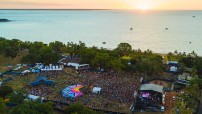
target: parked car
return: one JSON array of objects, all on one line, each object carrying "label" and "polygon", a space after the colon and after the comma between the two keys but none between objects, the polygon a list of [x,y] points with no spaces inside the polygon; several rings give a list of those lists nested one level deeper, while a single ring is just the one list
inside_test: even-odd
[{"label": "parked car", "polygon": [[165,107],[163,106],[161,106],[161,112],[164,112],[165,111]]}]

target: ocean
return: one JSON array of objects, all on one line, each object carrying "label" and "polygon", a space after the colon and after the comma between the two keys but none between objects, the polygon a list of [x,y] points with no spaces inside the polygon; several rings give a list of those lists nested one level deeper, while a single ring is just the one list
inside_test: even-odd
[{"label": "ocean", "polygon": [[[132,45],[133,49],[138,49],[145,50],[149,49],[156,53],[164,53],[173,52],[176,50],[179,52],[184,52],[189,53],[195,51],[198,55],[202,55],[202,11],[146,11],[124,10],[0,10],[0,19],[5,18],[11,20],[11,22],[0,22],[0,37],[4,37],[10,39],[19,39],[23,41],[41,41],[47,43],[55,41],[60,41],[64,43],[71,42],[77,43],[80,41],[84,42],[88,46],[94,46],[112,49],[116,48],[118,44],[122,42],[126,42]],[[107,44],[103,44],[104,41]]]}]

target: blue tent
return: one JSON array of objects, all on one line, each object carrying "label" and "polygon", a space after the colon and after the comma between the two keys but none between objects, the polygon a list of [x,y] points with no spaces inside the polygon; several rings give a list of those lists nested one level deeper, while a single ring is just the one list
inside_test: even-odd
[{"label": "blue tent", "polygon": [[15,72],[11,70],[7,71],[6,71],[1,74],[6,75],[19,75],[21,73],[19,72]]},{"label": "blue tent", "polygon": [[180,64],[176,61],[168,61],[168,65],[171,66],[173,66],[178,67],[179,65]]},{"label": "blue tent", "polygon": [[39,76],[36,81],[30,83],[31,86],[35,86],[41,84],[53,85],[54,81],[50,80],[46,80],[48,79],[44,76]]}]

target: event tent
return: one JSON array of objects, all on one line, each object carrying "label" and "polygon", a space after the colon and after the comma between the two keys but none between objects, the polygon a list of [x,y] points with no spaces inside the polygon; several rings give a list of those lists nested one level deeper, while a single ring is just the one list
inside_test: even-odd
[{"label": "event tent", "polygon": [[83,95],[83,94],[79,89],[83,87],[82,85],[79,85],[75,84],[77,85],[68,86],[64,89],[62,91],[62,96],[66,98],[70,98],[73,99]]},{"label": "event tent", "polygon": [[142,91],[146,90],[144,91],[148,90],[157,91],[155,92],[163,93],[163,86],[158,85],[154,84],[141,84],[140,89],[138,89]]},{"label": "event tent", "polygon": [[80,70],[89,69],[89,67],[90,69],[89,64],[85,64],[73,63],[70,62],[66,64],[66,66],[73,67],[75,67],[76,70]]},{"label": "event tent", "polygon": [[53,85],[54,81],[50,80],[46,80],[48,79],[44,76],[39,76],[36,81],[30,83],[31,86],[35,86],[41,84]]},{"label": "event tent", "polygon": [[23,74],[30,73],[32,71],[28,70],[25,70],[20,73]]},{"label": "event tent", "polygon": [[177,67],[173,66],[170,67],[170,72],[177,72]]},{"label": "event tent", "polygon": [[42,71],[61,71],[63,69],[59,66],[54,66],[50,65],[52,66],[45,66],[45,67],[40,70]]},{"label": "event tent", "polygon": [[36,100],[41,98],[41,103],[42,101],[43,103],[44,97],[37,96],[29,94],[28,97],[30,100],[35,101],[36,101]]},{"label": "event tent", "polygon": [[103,88],[98,87],[94,87],[92,91],[92,93],[100,94],[101,93],[101,89]]},{"label": "event tent", "polygon": [[7,71],[6,71],[1,74],[6,75],[19,75],[21,73],[19,72],[15,72],[11,70]]},{"label": "event tent", "polygon": [[180,64],[176,61],[168,61],[168,65],[171,66],[173,66],[178,67],[179,65]]}]

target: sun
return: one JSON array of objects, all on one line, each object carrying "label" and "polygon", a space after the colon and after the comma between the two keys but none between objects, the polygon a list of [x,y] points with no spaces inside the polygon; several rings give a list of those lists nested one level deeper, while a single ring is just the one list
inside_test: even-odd
[{"label": "sun", "polygon": [[136,7],[140,10],[148,10],[149,8],[149,6],[145,4],[141,4]]}]

